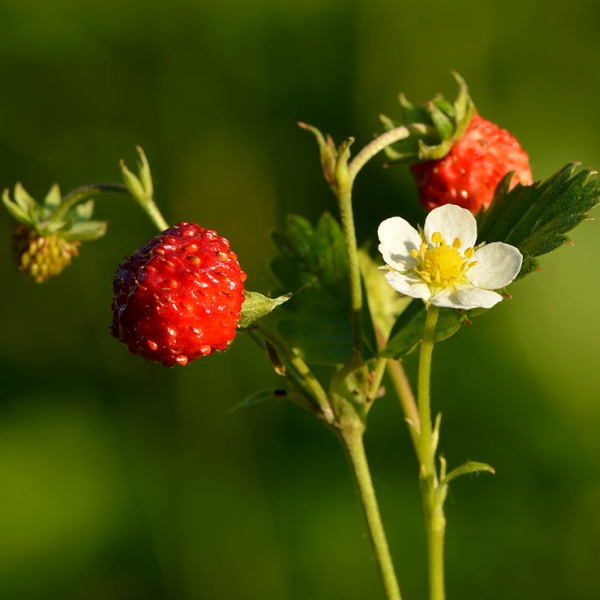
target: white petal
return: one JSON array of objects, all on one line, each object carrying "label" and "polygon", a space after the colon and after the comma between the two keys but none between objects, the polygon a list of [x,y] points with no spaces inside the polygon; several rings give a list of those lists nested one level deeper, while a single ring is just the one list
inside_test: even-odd
[{"label": "white petal", "polygon": [[386,279],[392,288],[401,293],[407,296],[427,300],[430,298],[431,294],[429,287],[423,280],[413,274],[404,274],[397,271],[390,271],[385,274]]},{"label": "white petal", "polygon": [[402,271],[410,269],[417,264],[415,259],[410,255],[410,251],[414,249],[419,250],[421,242],[420,234],[405,220],[400,217],[392,217],[382,222],[378,229],[378,234],[380,242],[379,249],[385,262],[390,266],[398,270]]},{"label": "white petal", "polygon": [[487,289],[498,289],[506,286],[513,281],[518,274],[521,268],[523,258],[519,250],[513,246],[499,242],[495,242],[486,245],[475,251],[473,258],[478,263],[467,272],[467,276],[470,282],[476,287]]},{"label": "white petal", "polygon": [[440,232],[445,241],[450,245],[453,243],[454,239],[458,238],[462,241],[461,251],[474,246],[477,238],[477,225],[474,217],[469,210],[463,208],[456,205],[448,204],[437,208],[431,211],[425,220],[424,229],[426,239],[430,244],[433,233]]},{"label": "white petal", "polygon": [[431,298],[431,303],[437,306],[468,310],[476,308],[491,308],[502,300],[502,296],[495,292],[481,289],[470,286],[459,286],[455,288],[445,288]]}]

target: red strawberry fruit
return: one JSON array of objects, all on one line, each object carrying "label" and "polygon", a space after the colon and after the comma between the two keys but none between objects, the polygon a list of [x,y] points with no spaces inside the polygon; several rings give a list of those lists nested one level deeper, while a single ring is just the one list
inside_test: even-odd
[{"label": "red strawberry fruit", "polygon": [[509,172],[515,172],[511,182],[511,188],[518,184],[531,185],[532,177],[528,155],[510,133],[478,115],[474,115],[465,134],[452,147],[449,153],[442,159],[413,164],[410,168],[417,184],[420,200],[428,211],[445,204],[455,204],[476,213],[482,208],[487,209],[491,202],[496,188],[501,179]]},{"label": "red strawberry fruit", "polygon": [[244,297],[243,292],[246,275],[239,266],[236,254],[231,251],[228,241],[215,232],[190,223],[181,223],[164,231],[144,245],[121,265],[114,278],[113,320],[111,328],[112,335],[127,345],[132,353],[167,366],[182,365],[218,350],[225,350],[234,338]]},{"label": "red strawberry fruit", "polygon": [[[532,175],[527,154],[510,133],[478,115],[463,79],[454,73],[459,86],[459,95],[453,104],[440,95],[422,106],[414,106],[401,94],[400,101],[404,114],[405,127],[411,132],[406,138],[386,149],[388,156],[395,162],[407,162],[416,181],[421,202],[428,211],[445,204],[456,204],[468,209],[473,213],[488,208],[493,199],[497,185],[504,176],[512,172],[511,188],[517,184],[528,185],[532,184]],[[400,125],[385,116],[381,119],[387,130]]]}]

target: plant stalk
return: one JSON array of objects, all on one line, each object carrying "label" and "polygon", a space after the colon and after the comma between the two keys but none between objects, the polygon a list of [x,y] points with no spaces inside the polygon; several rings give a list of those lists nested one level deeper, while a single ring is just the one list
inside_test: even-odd
[{"label": "plant stalk", "polygon": [[416,448],[420,466],[420,481],[428,543],[428,553],[430,600],[445,600],[444,567],[444,551],[445,519],[443,511],[443,494],[439,493],[439,482],[435,464],[436,443],[432,426],[430,396],[431,363],[435,337],[435,332],[440,309],[430,304],[427,309],[427,313],[422,342],[419,363],[418,390],[418,403],[420,431]]},{"label": "plant stalk", "polygon": [[353,331],[353,346],[356,352],[359,352],[361,347],[362,331],[361,315],[363,303],[361,278],[359,264],[358,253],[352,203],[352,182],[348,180],[339,181],[346,178],[338,175],[338,186],[337,195],[342,227],[344,235],[350,283],[351,308]]},{"label": "plant stalk", "polygon": [[399,126],[384,133],[373,140],[362,149],[348,165],[348,173],[350,181],[353,182],[357,174],[367,162],[377,154],[392,144],[406,138],[410,135],[410,130],[405,126]]},{"label": "plant stalk", "polygon": [[393,563],[382,522],[366,456],[363,441],[363,430],[353,428],[340,431],[341,441],[346,451],[358,488],[359,496],[367,524],[376,562],[378,567],[385,594],[386,600],[401,600],[400,588],[395,573]]}]

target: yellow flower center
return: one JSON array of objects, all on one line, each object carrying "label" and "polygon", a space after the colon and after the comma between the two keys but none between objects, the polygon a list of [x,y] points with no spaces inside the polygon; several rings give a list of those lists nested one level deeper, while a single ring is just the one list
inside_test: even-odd
[{"label": "yellow flower center", "polygon": [[468,248],[461,252],[462,241],[456,237],[450,246],[439,232],[435,232],[431,239],[433,245],[429,246],[426,241],[422,242],[419,251],[412,249],[411,254],[419,263],[415,269],[422,279],[432,287],[441,288],[451,286],[464,280],[466,272],[478,262],[468,260],[473,257],[474,252],[473,248]]}]

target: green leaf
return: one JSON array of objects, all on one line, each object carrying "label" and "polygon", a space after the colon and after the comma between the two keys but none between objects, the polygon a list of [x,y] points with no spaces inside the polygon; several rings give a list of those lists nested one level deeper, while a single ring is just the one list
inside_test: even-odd
[{"label": "green leaf", "polygon": [[36,205],[35,201],[28,193],[24,188],[21,183],[17,183],[14,189],[14,193],[15,203],[25,212],[31,215]]},{"label": "green leaf", "polygon": [[255,322],[268,314],[282,304],[290,299],[291,294],[283,295],[272,299],[256,292],[244,291],[245,300],[242,306],[241,317],[238,323],[238,329],[243,330],[248,328]]},{"label": "green leaf", "polygon": [[518,185],[509,193],[510,176],[505,177],[498,186],[493,202],[480,219],[478,239],[487,243],[501,241],[517,247],[525,257],[520,277],[534,270],[537,265],[535,258],[550,252],[568,241],[567,233],[582,221],[588,217],[587,212],[600,203],[600,181],[595,171],[585,169],[575,172],[579,164],[573,163],[566,166],[545,181],[537,182],[530,186]]},{"label": "green leaf", "polygon": [[[426,313],[425,304],[421,301],[413,301],[397,320],[392,329],[387,346],[381,354],[385,357],[392,358],[399,358],[415,349],[421,340],[425,323]],[[436,341],[442,341],[454,334],[468,320],[467,313],[448,308],[442,308],[439,315],[435,338]]]},{"label": "green leaf", "polygon": [[[280,252],[272,261],[272,269],[285,290],[295,290],[294,296],[285,304],[278,326],[279,331],[299,352],[307,362],[327,364],[339,364],[348,362],[354,354],[348,269],[346,259],[345,240],[340,226],[330,214],[324,213],[313,228],[309,221],[299,216],[288,216],[284,230],[273,232],[273,239]],[[374,357],[376,344],[366,300],[363,316],[363,337],[361,351],[366,360]]]},{"label": "green leaf", "polygon": [[440,485],[447,485],[449,482],[458,477],[473,473],[488,472],[495,475],[495,470],[489,465],[485,463],[472,461],[469,461],[454,469],[444,477]]}]

